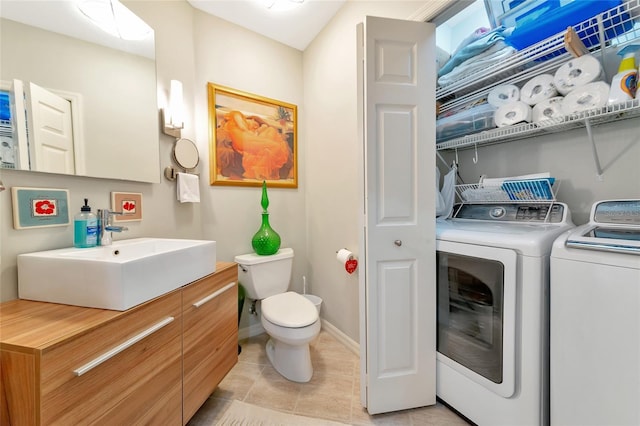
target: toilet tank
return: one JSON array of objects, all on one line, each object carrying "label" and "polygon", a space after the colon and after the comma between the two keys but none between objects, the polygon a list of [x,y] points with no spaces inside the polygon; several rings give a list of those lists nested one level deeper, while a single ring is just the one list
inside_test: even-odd
[{"label": "toilet tank", "polygon": [[264,256],[252,253],[236,256],[234,260],[238,265],[238,280],[245,289],[248,298],[256,300],[260,300],[276,294],[284,293],[288,289],[291,277],[293,259],[294,253],[292,248],[282,248],[276,254]]}]

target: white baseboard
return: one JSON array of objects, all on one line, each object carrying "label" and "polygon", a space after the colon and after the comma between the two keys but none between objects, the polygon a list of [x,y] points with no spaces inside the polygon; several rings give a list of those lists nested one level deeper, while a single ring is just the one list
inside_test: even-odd
[{"label": "white baseboard", "polygon": [[[359,344],[353,340],[328,321],[321,318],[322,324],[322,329],[326,331],[329,334],[358,356],[360,356],[360,351]],[[246,327],[239,329],[238,338],[240,340],[259,335],[266,332],[260,323],[256,323]]]},{"label": "white baseboard", "polygon": [[359,357],[360,353],[359,343],[353,340],[345,334],[332,324],[322,318],[322,328],[328,333],[350,350]]}]

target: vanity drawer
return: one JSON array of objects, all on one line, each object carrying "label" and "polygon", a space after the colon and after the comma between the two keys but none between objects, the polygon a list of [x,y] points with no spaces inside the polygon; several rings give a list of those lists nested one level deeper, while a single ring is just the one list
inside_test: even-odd
[{"label": "vanity drawer", "polygon": [[235,264],[227,268],[193,283],[183,288],[183,389],[184,407],[183,422],[184,425],[213,392],[219,383],[237,362],[238,333],[237,268]]},{"label": "vanity drawer", "polygon": [[139,306],[87,332],[66,340],[43,353],[40,362],[41,395],[40,408],[42,424],[132,424],[141,423],[175,425],[181,424],[181,292],[178,290]]}]

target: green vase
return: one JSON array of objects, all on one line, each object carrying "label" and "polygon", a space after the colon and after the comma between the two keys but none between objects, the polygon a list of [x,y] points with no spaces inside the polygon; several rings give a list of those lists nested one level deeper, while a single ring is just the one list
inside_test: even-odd
[{"label": "green vase", "polygon": [[269,203],[267,192],[266,183],[267,182],[263,181],[262,195],[261,204],[263,208],[261,226],[252,239],[252,246],[255,252],[259,255],[271,255],[277,253],[280,247],[281,239],[278,233],[271,228],[269,221],[269,215],[267,210]]}]

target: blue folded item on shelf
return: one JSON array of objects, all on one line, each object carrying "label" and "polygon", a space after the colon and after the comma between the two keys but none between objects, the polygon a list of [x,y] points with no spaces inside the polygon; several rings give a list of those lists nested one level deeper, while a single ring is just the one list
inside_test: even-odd
[{"label": "blue folded item on shelf", "polygon": [[503,25],[491,31],[469,44],[453,55],[449,61],[442,67],[438,73],[438,78],[452,71],[457,66],[469,59],[483,52],[491,47],[499,41],[505,40],[507,30]]},{"label": "blue folded item on shelf", "polygon": [[605,38],[609,40],[633,28],[633,22],[621,5],[624,0],[600,0],[596,1],[574,0],[568,3],[554,1],[546,2],[518,18],[515,29],[506,39],[507,43],[519,50],[524,49],[542,40],[564,31],[569,26],[574,26],[586,21],[590,23],[582,28],[575,28],[578,35],[587,48],[600,43],[598,32],[597,20],[592,17],[619,6],[621,7],[603,20],[602,25],[605,30]]},{"label": "blue folded item on shelf", "polygon": [[7,92],[0,92],[0,120],[3,121],[7,121],[11,120],[10,105],[9,93]]},{"label": "blue folded item on shelf", "polygon": [[507,194],[510,200],[526,201],[527,200],[552,200],[554,196],[551,190],[556,178],[545,178],[543,179],[517,180],[513,181],[506,181],[502,183],[501,187]]}]

